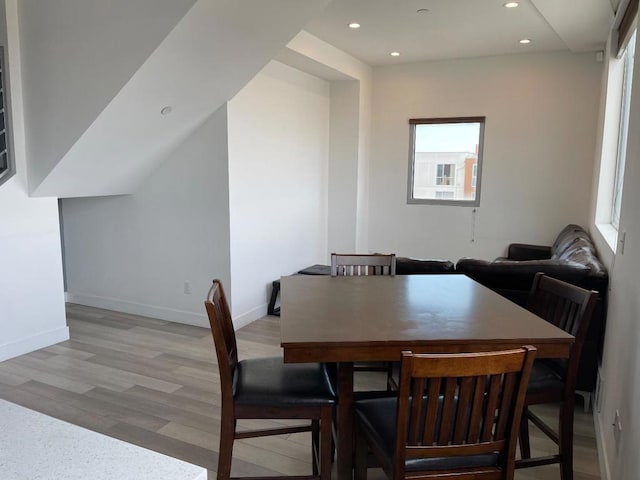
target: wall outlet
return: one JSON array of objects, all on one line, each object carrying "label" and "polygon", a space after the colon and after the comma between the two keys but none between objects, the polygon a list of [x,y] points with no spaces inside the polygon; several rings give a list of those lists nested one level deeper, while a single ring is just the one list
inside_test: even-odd
[{"label": "wall outlet", "polygon": [[184,284],[184,294],[191,294],[192,292],[192,285],[190,281],[185,281]]}]

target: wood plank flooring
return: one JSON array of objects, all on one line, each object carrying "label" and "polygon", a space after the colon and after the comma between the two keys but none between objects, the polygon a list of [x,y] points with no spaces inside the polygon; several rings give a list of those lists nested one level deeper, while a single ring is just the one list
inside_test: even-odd
[{"label": "wood plank flooring", "polygon": [[[202,466],[210,470],[210,478],[215,478],[220,420],[220,404],[219,381],[213,345],[209,330],[150,318],[70,304],[66,308],[71,340],[0,363],[0,398],[101,433]],[[311,471],[309,434],[300,433],[286,436],[235,441],[232,475],[303,475]],[[281,355],[279,317],[265,317],[238,331],[238,348],[242,359]],[[600,479],[592,416],[579,411],[576,416],[575,435],[575,480],[595,480]],[[560,480],[559,469],[556,465],[516,471],[516,480]],[[554,445],[531,426],[533,454],[552,452]],[[356,381],[359,388],[380,388],[385,380],[375,373],[358,375]],[[239,422],[239,428],[251,428],[285,422]],[[556,409],[547,406],[536,411],[544,417],[553,418]],[[368,478],[375,480],[385,478],[381,471],[371,470]]]}]

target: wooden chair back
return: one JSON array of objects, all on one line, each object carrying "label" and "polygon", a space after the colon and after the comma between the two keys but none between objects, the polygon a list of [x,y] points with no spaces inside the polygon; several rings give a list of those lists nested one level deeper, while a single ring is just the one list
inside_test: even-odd
[{"label": "wooden chair back", "polygon": [[233,379],[234,371],[238,362],[238,358],[236,338],[229,307],[226,298],[223,287],[220,280],[215,279],[205,301],[205,305],[215,346],[219,370],[221,388],[223,400],[233,401]]},{"label": "wooden chair back", "polygon": [[331,258],[331,276],[352,276],[375,275],[389,275],[394,276],[396,269],[396,259],[395,254],[340,254],[332,253]]},{"label": "wooden chair back", "polygon": [[398,397],[396,442],[394,456],[394,480],[404,478],[405,461],[417,458],[457,457],[497,453],[499,460],[496,468],[485,468],[481,471],[475,472],[473,477],[466,477],[463,469],[447,471],[447,478],[455,478],[458,472],[461,478],[513,478],[517,434],[528,382],[536,350],[529,345],[520,349],[497,352],[458,354],[415,354],[403,351]]},{"label": "wooden chair back", "polygon": [[579,287],[553,278],[538,272],[535,276],[526,306],[528,310],[575,337],[575,342],[572,348],[568,364],[564,361],[554,361],[549,363],[564,376],[575,381],[582,348],[597,301],[597,292],[583,289]]}]

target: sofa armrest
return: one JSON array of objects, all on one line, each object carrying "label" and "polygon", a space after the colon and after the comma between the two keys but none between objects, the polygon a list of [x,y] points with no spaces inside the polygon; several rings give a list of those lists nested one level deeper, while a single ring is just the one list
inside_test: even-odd
[{"label": "sofa armrest", "polygon": [[508,251],[508,259],[518,261],[541,260],[551,258],[551,247],[547,246],[517,243],[509,244]]}]

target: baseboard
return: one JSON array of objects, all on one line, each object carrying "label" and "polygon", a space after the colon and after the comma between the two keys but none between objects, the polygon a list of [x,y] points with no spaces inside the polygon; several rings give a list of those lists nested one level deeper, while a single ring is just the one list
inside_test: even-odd
[{"label": "baseboard", "polygon": [[67,292],[67,302],[74,303],[99,308],[137,315],[145,316],[180,323],[209,328],[208,320],[203,308],[203,313],[196,313],[175,309],[144,304],[111,298],[79,293]]},{"label": "baseboard", "polygon": [[596,440],[601,479],[604,480],[611,480],[610,470],[606,447],[603,433],[604,431],[602,421],[602,414],[594,409],[594,421]]},{"label": "baseboard", "polygon": [[236,329],[238,329],[249,324],[258,319],[261,318],[267,314],[267,304],[265,303],[233,318],[233,322]]},{"label": "baseboard", "polygon": [[48,331],[13,342],[8,344],[0,345],[0,362],[40,349],[65,341],[69,339],[69,328],[65,326],[52,330]]}]

